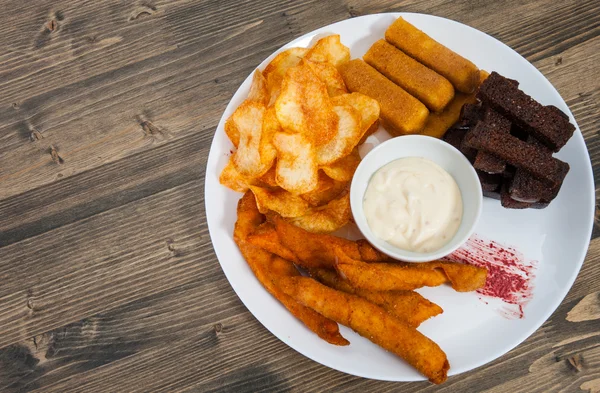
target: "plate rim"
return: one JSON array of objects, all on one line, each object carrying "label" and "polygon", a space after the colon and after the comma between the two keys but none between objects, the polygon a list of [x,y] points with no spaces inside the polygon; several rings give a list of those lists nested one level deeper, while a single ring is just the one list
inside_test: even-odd
[{"label": "plate rim", "polygon": [[576,131],[574,135],[583,146],[587,156],[586,165],[587,179],[586,183],[591,184],[591,194],[587,227],[585,231],[588,239],[577,257],[577,266],[567,281],[568,285],[563,287],[557,297],[557,303],[552,307],[528,329],[523,331],[515,341],[514,345],[508,346],[503,350],[484,357],[474,367],[451,368],[448,376],[456,375],[479,368],[499,358],[517,347],[539,329],[563,303],[564,299],[573,286],[587,255],[593,229],[594,219],[595,184],[593,176],[593,168],[590,155],[582,133],[573,114],[561,95],[544,74],[520,54],[506,44],[492,36],[473,27],[451,19],[429,14],[405,12],[386,12],[364,15],[346,19],[315,29],[292,40],[280,47],[255,66],[250,74],[242,82],[230,98],[216,127],[205,167],[204,203],[207,225],[213,249],[227,280],[238,297],[251,314],[274,336],[300,354],[322,365],[347,374],[374,380],[405,382],[427,380],[422,375],[418,378],[389,377],[381,377],[343,370],[328,361],[318,360],[309,355],[303,348],[292,341],[288,341],[273,332],[262,319],[258,317],[254,307],[240,295],[241,290],[235,282],[229,277],[228,268],[221,262],[222,258],[215,246],[214,240],[216,227],[213,216],[209,207],[209,201],[213,200],[209,187],[214,184],[208,177],[219,175],[212,173],[208,170],[211,164],[221,152],[216,152],[215,146],[217,138],[217,131],[223,128],[227,113],[232,101],[244,84],[250,80],[253,72],[282,51],[294,46],[299,42],[316,36],[335,26],[357,20],[390,16],[396,17],[415,15],[428,18],[443,20],[470,30],[475,34],[481,34],[493,40],[516,55],[552,89],[564,104],[570,118],[576,126]]}]

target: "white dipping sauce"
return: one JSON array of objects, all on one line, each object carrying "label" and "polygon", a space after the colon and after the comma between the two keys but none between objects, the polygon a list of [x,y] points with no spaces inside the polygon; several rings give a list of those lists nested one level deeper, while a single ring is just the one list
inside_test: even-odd
[{"label": "white dipping sauce", "polygon": [[415,157],[409,157],[393,161],[380,168],[370,179],[363,201],[363,208],[369,227],[376,236],[397,247],[405,250],[424,253],[436,251],[450,241],[457,231],[462,220],[463,206],[461,192],[454,178],[438,165],[427,159]]}]

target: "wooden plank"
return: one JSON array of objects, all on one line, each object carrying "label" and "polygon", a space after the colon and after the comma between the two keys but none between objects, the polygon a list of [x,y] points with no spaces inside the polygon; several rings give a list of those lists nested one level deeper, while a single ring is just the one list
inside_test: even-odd
[{"label": "wooden plank", "polygon": [[182,185],[109,211],[76,222],[0,249],[0,303],[2,307],[0,311],[0,348],[10,344],[97,313],[200,278],[210,280],[223,275],[217,267],[203,216],[203,185],[197,180]]}]

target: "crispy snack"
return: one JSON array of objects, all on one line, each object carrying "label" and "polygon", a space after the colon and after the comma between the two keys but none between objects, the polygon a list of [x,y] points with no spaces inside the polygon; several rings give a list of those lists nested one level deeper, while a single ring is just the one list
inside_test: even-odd
[{"label": "crispy snack", "polygon": [[273,165],[271,167],[267,172],[257,179],[259,184],[263,187],[269,187],[274,188],[279,187],[276,181],[276,160]]},{"label": "crispy snack", "polygon": [[361,129],[361,114],[351,106],[345,105],[343,106],[334,106],[333,109],[338,118],[338,125],[336,128],[336,132],[330,141],[318,147],[316,154],[318,164],[322,166],[331,164],[339,160],[350,153],[358,143],[361,138],[363,133]]},{"label": "crispy snack", "polygon": [[302,64],[288,69],[282,82],[281,91],[275,103],[277,117],[284,130],[301,134],[312,144],[316,146],[324,145],[333,138],[337,131],[337,124],[338,120],[325,85],[315,74],[308,65]]},{"label": "crispy snack", "polygon": [[343,182],[347,182],[351,181],[356,169],[360,163],[361,159],[357,149],[355,148],[350,154],[335,162],[333,164],[321,167],[321,168],[328,176],[337,181]]},{"label": "crispy snack", "polygon": [[265,218],[258,211],[252,192],[246,192],[238,203],[237,214],[238,218],[234,230],[234,239],[246,261],[257,278],[266,290],[278,300],[297,318],[320,337],[330,343],[336,345],[349,345],[348,341],[340,335],[338,324],[311,309],[297,302],[293,298],[281,291],[277,284],[283,279],[299,276],[299,272],[292,263],[252,245],[246,241],[248,234],[254,230]]},{"label": "crispy snack", "polygon": [[250,180],[241,175],[233,163],[233,157],[229,159],[227,164],[220,174],[219,181],[221,184],[235,191],[240,192],[246,192],[249,188],[250,184]]},{"label": "crispy snack", "polygon": [[487,275],[487,270],[482,268],[453,262],[439,261],[415,264],[397,263],[366,263],[351,258],[337,247],[335,253],[338,258],[335,267],[339,274],[350,282],[353,287],[377,291],[398,290],[411,290],[425,286],[434,287],[449,281],[455,291],[464,292],[476,290],[484,286]]},{"label": "crispy snack", "polygon": [[273,225],[268,222],[264,222],[248,235],[247,242],[253,245],[261,248],[291,262],[297,263],[297,259],[295,255],[280,242],[279,237]]},{"label": "crispy snack", "polygon": [[299,227],[313,233],[328,233],[336,231],[348,223],[351,217],[350,201],[349,192],[331,201],[324,206],[314,208],[307,214],[302,216],[288,219],[290,222]]},{"label": "crispy snack", "polygon": [[342,44],[340,40],[340,36],[336,34],[324,37],[318,40],[312,48],[308,51],[304,57],[307,60],[318,63],[328,63],[336,67],[337,67],[350,60],[350,52],[349,48]]},{"label": "crispy snack", "polygon": [[366,139],[373,134],[379,129],[379,119],[377,119],[377,121],[372,124],[363,135],[363,136],[359,142],[359,145],[365,143]]},{"label": "crispy snack", "polygon": [[376,100],[360,93],[351,93],[337,96],[331,99],[334,105],[344,105],[351,106],[361,114],[361,141],[366,133],[370,131],[373,124],[377,123],[380,115],[380,106]]},{"label": "crispy snack", "polygon": [[390,259],[387,255],[381,252],[376,249],[365,239],[360,239],[356,241],[358,247],[361,260],[367,262],[379,262],[386,261]]},{"label": "crispy snack", "polygon": [[454,96],[454,89],[451,83],[446,79],[431,69],[423,65],[389,43],[382,39],[374,43],[363,57],[366,63],[372,66],[388,78],[424,103],[431,111],[436,112],[442,111],[447,104],[451,101]]},{"label": "crispy snack", "polygon": [[295,254],[299,261],[298,264],[306,268],[326,268],[333,269],[336,261],[336,255],[334,250],[334,246],[338,247],[347,255],[354,259],[361,259],[361,250],[363,255],[374,257],[380,256],[383,259],[374,259],[373,262],[389,260],[389,258],[375,250],[368,251],[372,246],[366,242],[362,242],[359,248],[359,243],[332,235],[311,233],[288,222],[279,215],[270,213],[267,217],[268,221],[273,223],[279,236],[281,243]]},{"label": "crispy snack", "polygon": [[310,205],[305,200],[281,189],[268,189],[255,186],[249,186],[255,196],[259,211],[263,214],[273,211],[284,217],[299,217],[310,211]]},{"label": "crispy snack", "polygon": [[270,94],[269,106],[274,103],[280,92],[283,79],[287,70],[288,69],[299,64],[303,56],[308,52],[308,48],[303,48],[295,47],[282,51],[266,66],[262,73],[265,78],[267,87]]},{"label": "crispy snack", "polygon": [[310,276],[327,286],[340,291],[356,295],[380,306],[393,316],[413,327],[417,327],[424,321],[443,312],[442,308],[426,299],[416,292],[412,291],[372,291],[354,288],[345,280],[338,275],[335,271],[326,269],[309,269]]},{"label": "crispy snack", "polygon": [[267,82],[263,74],[259,70],[255,70],[253,77],[252,83],[250,89],[247,99],[250,100],[256,101],[266,106],[270,102],[270,97],[267,85]]},{"label": "crispy snack", "polygon": [[299,195],[300,197],[308,202],[312,206],[316,207],[325,205],[339,196],[347,188],[348,182],[344,182],[335,180],[326,175],[323,171],[319,171],[317,187],[311,192]]},{"label": "crispy snack", "polygon": [[273,138],[273,143],[278,153],[276,172],[276,181],[279,186],[293,194],[304,194],[312,191],[318,186],[318,168],[316,160],[316,154],[313,147],[307,139],[301,134],[290,134],[279,132]]},{"label": "crispy snack", "polygon": [[308,65],[321,81],[326,85],[329,96],[333,97],[348,93],[343,79],[334,65],[327,63],[318,63],[303,59],[301,63]]},{"label": "crispy snack", "polygon": [[237,151],[233,154],[233,162],[239,173],[246,177],[252,178],[260,176],[266,172],[272,164],[272,161],[263,163],[261,159],[260,152],[263,119],[266,109],[264,105],[252,100],[247,100],[236,109],[231,118],[233,123],[239,134],[239,143],[237,147]]},{"label": "crispy snack", "polygon": [[[423,130],[422,134],[437,138],[441,138],[448,129],[459,120],[462,107],[466,104],[475,104],[476,102],[475,92],[471,93],[472,94],[457,93],[452,101],[446,107],[443,112],[430,114]],[[482,70],[480,73],[480,82],[483,82],[489,75],[487,72]]]},{"label": "crispy snack", "polygon": [[449,80],[458,91],[469,94],[473,92],[478,85],[479,77],[479,70],[474,64],[436,41],[420,30],[400,17],[393,24],[388,27],[385,34],[385,39],[411,57],[440,74]]},{"label": "crispy snack", "polygon": [[379,102],[381,112],[380,115],[384,128],[393,135],[411,134],[420,132],[423,128],[429,112],[421,102],[381,74],[376,70],[360,59],[355,59],[341,65],[339,69],[349,91],[363,93]]},{"label": "crispy snack", "polygon": [[281,280],[281,290],[302,304],[335,321],[351,328],[359,334],[387,350],[401,357],[423,374],[432,382],[438,384],[446,381],[449,364],[445,354],[438,345],[412,327],[387,313],[384,309],[360,297],[335,290],[327,287],[310,278],[304,277],[292,277]]}]

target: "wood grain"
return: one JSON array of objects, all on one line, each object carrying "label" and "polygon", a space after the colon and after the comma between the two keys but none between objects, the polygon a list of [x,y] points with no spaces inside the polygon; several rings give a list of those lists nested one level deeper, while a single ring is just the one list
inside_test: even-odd
[{"label": "wood grain", "polygon": [[460,21],[498,38],[528,59],[552,82],[573,112],[589,149],[595,179],[600,179],[600,4],[596,1],[479,1],[417,0],[251,1],[136,0],[132,1],[39,0],[30,2],[4,0],[0,42],[0,392],[49,391],[221,391],[250,392],[266,391],[547,392],[600,392],[600,237],[600,225],[596,225],[586,261],[572,289],[548,321],[521,345],[488,365],[451,378],[440,388],[421,381],[402,384],[368,380],[343,374],[307,359],[280,342],[255,320],[231,289],[213,253],[204,215],[204,169],[214,130],[230,97],[254,67],[282,44],[323,25],[364,14],[395,11],[428,13]]}]

